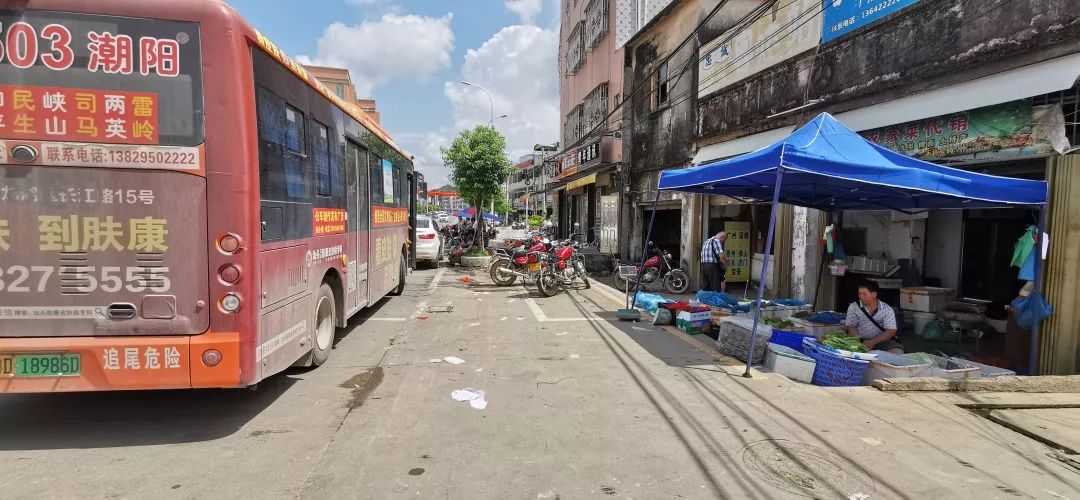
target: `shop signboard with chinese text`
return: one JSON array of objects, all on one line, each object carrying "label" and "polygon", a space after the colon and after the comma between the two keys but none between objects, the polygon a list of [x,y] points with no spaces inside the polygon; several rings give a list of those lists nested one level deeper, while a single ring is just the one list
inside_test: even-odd
[{"label": "shop signboard with chinese text", "polygon": [[580,163],[580,157],[578,152],[578,148],[571,148],[562,155],[556,162],[555,172],[553,178],[556,179],[561,179],[574,174],[578,172]]},{"label": "shop signboard with chinese text", "polygon": [[[34,164],[144,168],[161,164],[161,168],[193,170],[189,165],[202,163],[196,147],[203,143],[200,35],[197,23],[46,11],[13,12],[0,10],[0,140],[8,151],[18,144],[29,144],[42,152]],[[88,144],[94,144],[101,155],[95,162]],[[51,157],[39,144],[55,145]],[[74,156],[65,159],[62,149],[68,146]]]},{"label": "shop signboard with chinese text", "polygon": [[848,33],[877,21],[893,13],[915,4],[919,0],[822,0],[823,18],[822,43],[842,37]]},{"label": "shop signboard with chinese text", "polygon": [[889,149],[920,159],[930,161],[943,159],[976,160],[1052,154],[1068,145],[1064,135],[1064,120],[1060,105],[1044,106],[1033,106],[1029,100],[1018,100],[1001,104],[860,132],[864,138]]},{"label": "shop signboard with chinese text", "polygon": [[723,230],[727,233],[727,238],[723,245],[725,255],[729,258],[725,276],[727,282],[746,282],[750,278],[751,260],[750,244],[751,226],[750,222],[744,221],[725,221]]},{"label": "shop signboard with chinese text", "polygon": [[820,13],[821,0],[783,0],[774,4],[748,26],[725,32],[701,49],[699,55],[701,63],[698,74],[698,96],[705,96],[749,77],[778,63],[814,48],[821,40],[822,20]]}]

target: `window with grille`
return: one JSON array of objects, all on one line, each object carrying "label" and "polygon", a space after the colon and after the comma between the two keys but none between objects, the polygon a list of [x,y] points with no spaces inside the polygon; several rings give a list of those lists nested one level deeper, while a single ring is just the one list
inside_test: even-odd
[{"label": "window with grille", "polygon": [[601,41],[608,31],[608,0],[592,0],[586,8],[584,43],[586,52],[591,51]]},{"label": "window with grille", "polygon": [[600,85],[587,95],[583,104],[583,130],[588,132],[603,122],[608,112],[608,84],[605,83]]},{"label": "window with grille", "polygon": [[566,58],[567,60],[567,73],[572,75],[585,63],[584,40],[583,36],[584,28],[584,21],[577,24],[572,31],[567,42]]},{"label": "window with grille", "polygon": [[572,144],[582,137],[583,132],[582,127],[582,119],[583,105],[578,105],[569,112],[564,123],[563,132],[563,144]]}]

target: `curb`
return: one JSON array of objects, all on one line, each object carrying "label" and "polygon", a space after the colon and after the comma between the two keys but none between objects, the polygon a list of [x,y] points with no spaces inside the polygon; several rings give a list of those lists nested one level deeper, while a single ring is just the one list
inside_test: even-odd
[{"label": "curb", "polygon": [[874,381],[871,387],[888,392],[1005,392],[1028,393],[1080,393],[1080,374],[1069,376],[1006,376],[957,380],[934,377],[888,378]]}]

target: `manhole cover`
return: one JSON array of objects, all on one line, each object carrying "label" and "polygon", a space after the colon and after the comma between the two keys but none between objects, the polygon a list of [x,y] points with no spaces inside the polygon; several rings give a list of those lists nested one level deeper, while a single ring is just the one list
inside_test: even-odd
[{"label": "manhole cover", "polygon": [[858,498],[873,494],[876,488],[873,479],[858,466],[833,452],[800,442],[780,439],[757,441],[744,447],[740,457],[744,466],[752,475],[771,485],[791,493],[814,498]]}]

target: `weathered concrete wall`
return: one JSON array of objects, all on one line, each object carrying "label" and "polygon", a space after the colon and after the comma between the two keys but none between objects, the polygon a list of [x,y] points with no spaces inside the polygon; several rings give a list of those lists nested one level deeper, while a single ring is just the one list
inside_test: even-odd
[{"label": "weathered concrete wall", "polygon": [[[694,135],[695,89],[696,64],[687,59],[696,58],[697,44],[692,42],[677,50],[679,43],[692,33],[698,22],[697,1],[684,1],[625,49],[631,52],[630,68],[624,84],[623,95],[634,97],[629,104],[633,117],[630,131],[631,153],[628,157],[632,171],[663,169],[685,166],[692,156],[691,149]],[[666,60],[669,77],[667,102],[653,108],[650,79],[654,71]],[[640,85],[640,90],[633,92]]]},{"label": "weathered concrete wall", "polygon": [[823,248],[819,243],[823,230],[821,211],[799,207],[794,207],[793,224],[793,239],[791,292],[792,298],[797,298],[809,302],[813,300],[818,283]]},{"label": "weathered concrete wall", "polygon": [[926,261],[924,271],[924,276],[940,279],[943,287],[947,288],[958,289],[960,277],[963,221],[963,212],[958,210],[942,210],[931,212],[927,221],[926,242]]},{"label": "weathered concrete wall", "polygon": [[798,117],[797,112],[769,121],[766,116],[802,105],[809,84],[808,98],[826,100],[807,113],[827,110],[835,113],[895,98],[937,84],[954,83],[1080,51],[1080,11],[1075,0],[1030,0],[1000,5],[1003,0],[980,2],[965,0],[925,0],[870,28],[821,46],[809,79],[814,52],[810,52],[699,100],[699,136],[713,142],[793,123]]}]

